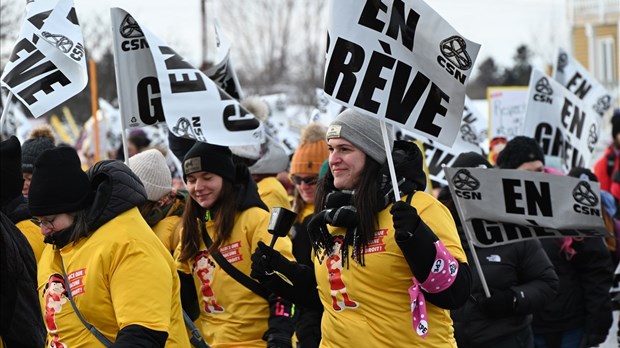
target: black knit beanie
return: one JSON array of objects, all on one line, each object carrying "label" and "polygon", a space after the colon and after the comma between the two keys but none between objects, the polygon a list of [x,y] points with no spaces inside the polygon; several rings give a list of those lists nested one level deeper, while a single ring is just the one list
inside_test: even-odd
[{"label": "black knit beanie", "polygon": [[22,156],[21,160],[22,164],[22,172],[27,173],[32,173],[33,171],[34,164],[38,156],[44,151],[55,147],[53,140],[47,137],[38,137],[26,140],[22,145]]},{"label": "black knit beanie", "polygon": [[67,146],[61,146],[43,152],[35,161],[33,174],[28,197],[28,206],[32,216],[44,216],[78,211],[85,208],[91,196],[90,182],[86,173],[82,170],[80,160],[75,149]]},{"label": "black knit beanie", "polygon": [[452,165],[452,167],[457,167],[476,168],[482,166],[489,168],[493,167],[486,158],[482,155],[478,153],[474,152],[468,152],[464,153],[460,153]]},{"label": "black knit beanie", "polygon": [[236,174],[235,167],[232,158],[232,153],[228,147],[199,142],[197,142],[186,154],[183,161],[183,179],[186,180],[186,176],[193,173],[203,171],[218,175],[232,183],[235,183]]},{"label": "black knit beanie", "polygon": [[21,170],[21,149],[19,140],[15,136],[11,136],[10,138],[4,141],[0,142],[0,160],[1,164],[0,169],[0,205],[3,206],[17,197],[21,195],[24,181]]},{"label": "black knit beanie", "polygon": [[509,141],[497,157],[496,166],[502,169],[516,169],[524,163],[539,160],[545,165],[545,158],[542,149],[535,139],[524,136],[517,136]]}]

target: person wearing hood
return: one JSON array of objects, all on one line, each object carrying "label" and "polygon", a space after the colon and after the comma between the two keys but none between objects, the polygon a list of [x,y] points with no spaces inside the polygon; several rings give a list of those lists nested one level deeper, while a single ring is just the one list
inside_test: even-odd
[{"label": "person wearing hood", "polygon": [[184,324],[180,296],[180,283],[173,259],[141,216],[137,206],[146,201],[146,192],[137,176],[122,162],[111,160],[99,162],[84,173],[77,152],[72,147],[64,146],[45,151],[35,161],[28,206],[47,243],[52,245],[45,248],[38,265],[38,295],[41,300],[41,310],[47,330],[47,338],[51,347],[89,347],[103,344],[121,347],[189,347],[189,338]]},{"label": "person wearing hood", "polygon": [[[241,273],[240,277],[248,277],[251,265],[250,255],[259,242],[269,243],[272,238],[268,231],[270,213],[258,193],[256,184],[245,166],[237,166],[233,163],[231,151],[228,147],[198,142],[186,153],[183,163],[183,173],[191,198],[186,205],[182,220],[181,242],[175,251],[175,256],[183,284],[182,297],[186,311],[195,322],[206,342],[213,347],[290,347],[293,330],[292,317],[294,313],[283,309],[279,298],[270,294],[263,296],[251,290],[231,275]],[[293,260],[290,238],[278,238],[274,247],[287,258]],[[239,272],[234,273],[228,266]]]},{"label": "person wearing hood", "polygon": [[[319,183],[315,200],[316,213],[310,221],[308,227],[314,251],[314,272],[308,272],[309,267],[289,262],[268,246],[260,244],[253,256],[252,275],[289,300],[310,305],[308,298],[316,286],[323,310],[321,346],[374,347],[398,346],[403,347],[456,347],[449,310],[461,306],[469,296],[471,276],[454,222],[447,208],[425,191],[426,177],[422,168],[422,155],[416,144],[403,141],[394,142],[392,154],[401,200],[396,201],[388,168],[380,121],[352,110],[344,110],[328,127],[326,137],[329,149],[329,170]],[[285,275],[292,282],[292,286],[273,275],[276,271]],[[391,126],[387,126],[391,148]]]},{"label": "person wearing hood", "polygon": [[146,221],[170,253],[172,255],[180,241],[181,216],[184,210],[185,204],[189,194],[187,190],[178,190],[172,188],[172,175],[164,156],[158,149],[148,149],[129,158],[128,164],[131,169],[138,177],[144,186],[147,196],[147,200],[139,206],[140,212]]},{"label": "person wearing hood", "polygon": [[21,170],[21,149],[19,141],[14,135],[7,140],[0,142],[0,172],[1,176],[0,195],[0,272],[2,276],[0,287],[0,347],[42,347],[45,342],[45,329],[40,312],[39,298],[36,291],[37,283],[37,262],[44,245],[40,231],[35,236],[33,228],[22,232],[15,223],[23,223],[37,227],[29,221],[30,216],[28,212],[26,203],[22,194],[23,180]]},{"label": "person wearing hood", "polygon": [[[449,187],[445,186],[440,192],[438,198],[450,211],[456,222],[463,248],[471,262],[476,255],[491,296],[487,297],[484,291],[481,277],[476,266],[472,270],[472,282],[471,295],[463,307],[450,311],[454,322],[455,336],[459,348],[534,348],[534,338],[531,327],[532,314],[553,298],[557,292],[559,285],[558,277],[551,262],[543,249],[539,240],[533,239],[502,245],[474,249],[475,254],[470,248]],[[459,155],[451,166],[469,168],[493,168],[483,155],[473,152],[467,152]]]}]

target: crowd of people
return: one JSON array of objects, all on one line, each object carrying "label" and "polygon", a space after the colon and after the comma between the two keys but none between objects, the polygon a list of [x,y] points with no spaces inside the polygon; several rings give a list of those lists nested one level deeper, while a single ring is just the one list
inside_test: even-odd
[{"label": "crowd of people", "polygon": [[[612,117],[612,143],[593,168],[573,168],[567,175],[599,183],[608,238],[543,238],[472,250],[448,186],[441,187],[436,196],[430,192],[421,149],[413,142],[392,138],[391,124],[383,134],[380,120],[346,109],[327,126],[312,122],[302,129],[299,145],[290,158],[274,138],[267,136],[260,146],[222,146],[169,136],[169,149],[153,147],[144,132],[133,133],[127,160],[120,148],[117,158],[88,164],[74,147],[57,143],[49,127],[37,128],[23,144],[14,136],[0,143],[2,185],[0,189],[0,265],[3,278],[1,293],[0,347],[266,347],[270,348],[361,347],[401,347],[576,348],[595,347],[606,340],[613,321],[610,291],[620,251],[616,241],[620,228],[620,109]],[[518,136],[506,142],[495,157],[473,152],[461,153],[452,166],[559,173],[547,167],[542,148],[533,138]],[[273,230],[274,208],[282,208],[297,214],[287,235],[280,238]],[[179,168],[170,165],[170,155],[178,158]],[[486,279],[490,297],[486,294],[481,278]],[[183,180],[174,182],[175,170]],[[475,257],[481,268],[473,267]]]}]

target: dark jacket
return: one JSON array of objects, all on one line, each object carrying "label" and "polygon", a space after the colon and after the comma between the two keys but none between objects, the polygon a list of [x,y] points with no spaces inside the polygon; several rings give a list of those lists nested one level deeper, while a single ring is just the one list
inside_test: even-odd
[{"label": "dark jacket", "polygon": [[484,292],[478,271],[474,264],[473,257],[462,228],[459,225],[459,233],[463,243],[463,247],[471,264],[472,276],[471,296],[464,306],[451,312],[455,330],[455,336],[459,347],[479,347],[517,333],[531,324],[532,318],[531,314],[553,298],[557,291],[559,282],[557,276],[549,259],[542,248],[539,240],[530,240],[486,248],[475,248],[488,287],[492,289],[512,289],[516,295],[517,300],[514,312],[498,318],[491,318],[483,311],[478,302],[486,296]]},{"label": "dark jacket", "polygon": [[90,231],[94,231],[121,213],[127,210],[140,205],[147,200],[146,192],[140,180],[123,162],[111,160],[101,161],[92,166],[87,172],[91,185],[94,190],[94,197],[93,202],[89,209],[88,216],[88,225]]},{"label": "dark jacket", "polygon": [[609,292],[612,285],[613,271],[611,258],[602,238],[585,238],[580,241],[574,240],[571,246],[576,252],[570,260],[566,258],[565,253],[560,251],[562,239],[543,239],[541,244],[555,267],[560,280],[559,293],[539,312],[535,314],[532,327],[535,334],[541,334],[558,333],[570,329],[583,328],[586,335],[597,335],[606,336],[612,323],[612,310]]},{"label": "dark jacket", "polygon": [[37,290],[37,271],[35,257],[27,240],[14,224],[5,214],[0,212],[0,272],[1,276],[0,287],[0,338],[6,347],[43,347],[45,340],[45,328],[43,323]]},{"label": "dark jacket", "polygon": [[32,217],[28,209],[28,205],[27,201],[25,197],[20,195],[10,201],[4,206],[2,207],[2,211],[12,222],[16,224],[21,221],[29,219]]}]

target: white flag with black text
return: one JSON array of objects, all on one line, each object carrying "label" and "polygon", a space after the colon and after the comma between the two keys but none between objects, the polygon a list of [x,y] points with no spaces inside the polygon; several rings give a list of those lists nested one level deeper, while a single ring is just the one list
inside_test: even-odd
[{"label": "white flag with black text", "polygon": [[324,85],[325,93],[338,102],[358,111],[420,134],[449,147],[453,144],[459,130],[463,112],[466,82],[471,74],[480,45],[463,37],[446,21],[422,0],[385,0],[381,1],[365,0],[332,0],[331,13],[328,29],[327,56]]},{"label": "white flag with black text", "polygon": [[445,174],[462,223],[472,240],[477,246],[486,247],[520,241],[526,239],[573,237],[602,237],[608,235],[602,216],[600,185],[596,182],[583,181],[573,177],[528,171],[503,169],[457,168],[445,167]]},{"label": "white flag with black text", "polygon": [[[121,82],[129,84],[123,87],[130,92],[121,94],[133,98],[130,110],[153,121],[159,121],[160,115],[164,118],[169,130],[177,136],[225,146],[234,145],[260,144],[264,137],[263,128],[259,121],[233,98],[220,88],[202,72],[189,63],[148,29],[139,23],[137,19],[122,9],[114,8],[112,14],[115,31],[122,30],[126,26],[140,29],[139,38],[127,38],[117,46],[123,50],[124,41],[130,51],[141,50],[150,54],[155,70],[155,75],[145,69],[141,77]],[[126,71],[139,62],[128,63],[139,55],[127,55],[123,53],[118,58],[119,65],[131,64],[127,67],[120,67],[117,71]],[[139,103],[145,103],[144,110]],[[121,99],[121,104],[126,102]]]},{"label": "white flag with black text", "polygon": [[27,2],[26,15],[20,34],[1,77],[1,85],[9,90],[36,117],[41,116],[50,110],[66,101],[83,90],[88,82],[85,52],[82,34],[72,0],[45,1],[41,0]]}]

